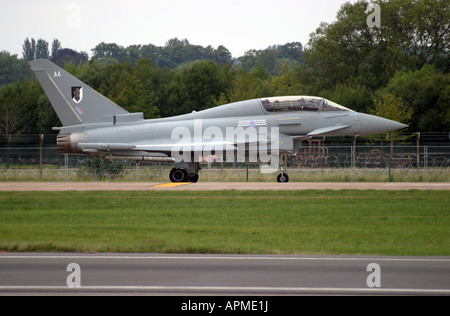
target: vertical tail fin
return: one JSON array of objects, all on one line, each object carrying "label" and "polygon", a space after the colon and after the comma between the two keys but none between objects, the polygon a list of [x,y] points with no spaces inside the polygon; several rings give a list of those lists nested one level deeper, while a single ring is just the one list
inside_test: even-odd
[{"label": "vertical tail fin", "polygon": [[31,67],[49,99],[59,118],[64,126],[92,123],[109,122],[113,122],[113,116],[118,115],[128,114],[128,112],[97,92],[81,81],[53,63],[48,60],[40,59],[29,62]]}]

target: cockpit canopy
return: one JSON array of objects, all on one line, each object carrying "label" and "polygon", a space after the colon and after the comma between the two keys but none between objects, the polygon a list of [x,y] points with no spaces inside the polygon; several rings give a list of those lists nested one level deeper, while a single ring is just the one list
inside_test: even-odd
[{"label": "cockpit canopy", "polygon": [[322,98],[317,97],[303,96],[288,96],[284,97],[278,97],[264,98],[260,100],[265,110],[269,112],[296,111],[316,111],[314,112],[323,111],[336,111],[334,112],[343,111],[351,111],[351,110],[333,102]]}]

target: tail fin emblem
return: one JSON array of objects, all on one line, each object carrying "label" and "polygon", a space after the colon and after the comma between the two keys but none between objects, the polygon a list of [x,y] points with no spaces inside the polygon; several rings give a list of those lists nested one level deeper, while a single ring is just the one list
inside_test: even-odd
[{"label": "tail fin emblem", "polygon": [[72,100],[77,104],[81,102],[83,98],[83,88],[81,87],[72,87]]}]

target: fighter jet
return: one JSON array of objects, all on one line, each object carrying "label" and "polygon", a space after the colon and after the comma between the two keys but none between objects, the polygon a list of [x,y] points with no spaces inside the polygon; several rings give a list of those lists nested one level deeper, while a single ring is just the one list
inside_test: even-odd
[{"label": "fighter jet", "polygon": [[293,96],[271,97],[243,101],[220,106],[201,111],[173,117],[146,120],[142,113],[130,113],[125,110],[58,66],[47,60],[40,59],[30,62],[31,67],[49,99],[63,126],[55,128],[59,133],[57,140],[58,152],[62,154],[92,155],[112,160],[167,162],[176,164],[170,173],[170,182],[195,182],[199,180],[200,163],[204,158],[213,156],[216,160],[229,162],[244,161],[269,165],[271,172],[282,170],[277,178],[277,182],[288,182],[289,178],[284,169],[281,156],[287,154],[295,154],[304,139],[321,136],[348,136],[377,134],[405,128],[407,125],[383,118],[356,112],[324,98],[311,96]]}]

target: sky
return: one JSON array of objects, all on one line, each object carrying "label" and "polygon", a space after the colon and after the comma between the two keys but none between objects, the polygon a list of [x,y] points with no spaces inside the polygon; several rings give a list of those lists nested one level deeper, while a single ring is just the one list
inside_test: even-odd
[{"label": "sky", "polygon": [[62,47],[86,52],[92,56],[91,49],[101,42],[118,44],[123,46],[152,44],[163,47],[170,38],[188,39],[191,44],[216,47],[223,45],[236,57],[242,56],[250,49],[264,49],[273,44],[285,44],[291,42],[300,42],[305,45],[309,40],[310,35],[318,28],[321,22],[331,23],[336,20],[337,13],[342,4],[349,2],[353,3],[357,0],[77,0],[3,0],[0,11],[0,51],[5,50],[22,58],[22,44],[26,38],[43,39],[50,43],[56,38],[62,43]]}]

